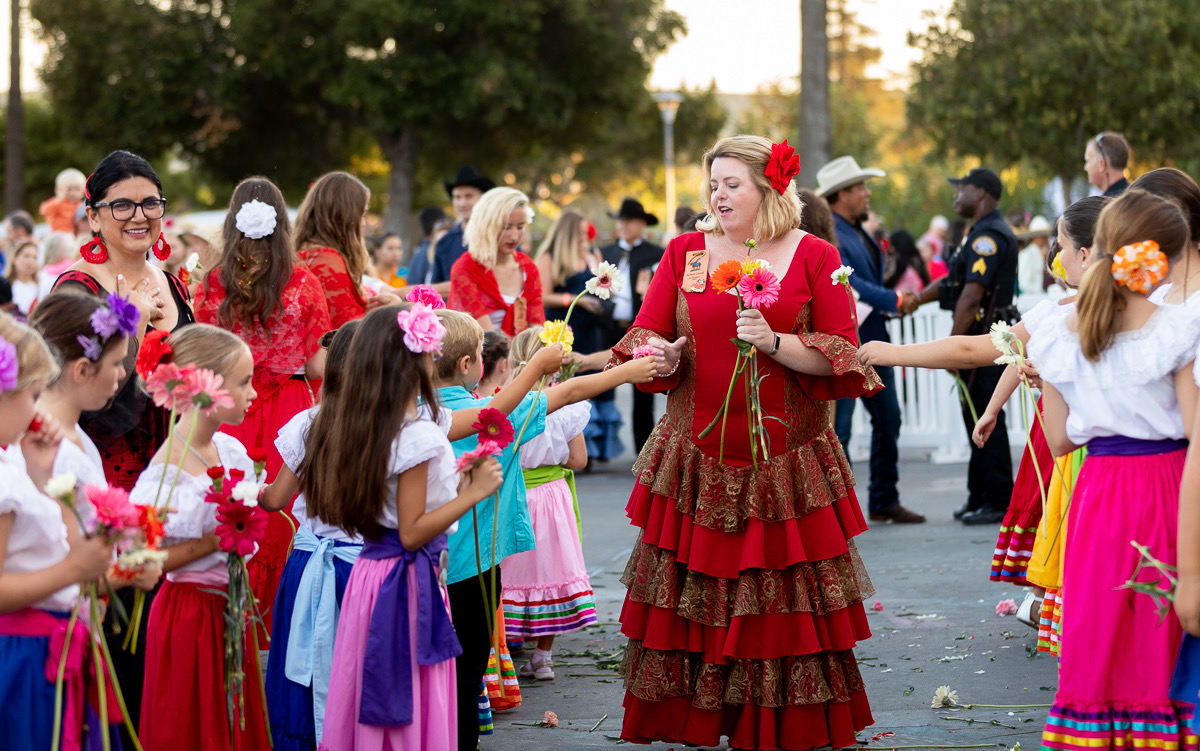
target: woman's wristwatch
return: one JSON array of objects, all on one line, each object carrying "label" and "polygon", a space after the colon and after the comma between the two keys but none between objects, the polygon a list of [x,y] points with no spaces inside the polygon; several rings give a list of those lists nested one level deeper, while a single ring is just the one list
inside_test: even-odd
[{"label": "woman's wristwatch", "polygon": [[781,343],[781,337],[778,333],[774,333],[774,343],[772,348],[767,354],[771,356],[775,355],[779,350]]}]

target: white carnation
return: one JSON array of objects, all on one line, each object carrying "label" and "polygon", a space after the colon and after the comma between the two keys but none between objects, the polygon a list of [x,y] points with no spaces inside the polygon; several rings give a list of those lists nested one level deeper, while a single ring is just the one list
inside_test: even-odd
[{"label": "white carnation", "polygon": [[198,253],[192,252],[187,258],[185,262],[185,268],[190,273],[194,272],[199,265],[200,261]]},{"label": "white carnation", "polygon": [[77,477],[72,473],[63,473],[65,474],[55,475],[48,480],[45,487],[46,494],[54,498],[60,499],[69,494],[74,493],[77,485]]},{"label": "white carnation", "polygon": [[120,566],[126,569],[136,569],[151,563],[163,563],[167,558],[167,552],[160,550],[153,550],[146,548],[139,548],[122,554],[118,556],[118,562]]},{"label": "white carnation", "polygon": [[260,487],[258,483],[248,480],[242,480],[235,485],[231,494],[233,499],[239,501],[248,506],[257,506]]},{"label": "white carnation", "polygon": [[833,285],[848,284],[849,277],[854,273],[853,268],[846,265],[841,266],[831,273],[831,281]]},{"label": "white carnation", "polygon": [[257,199],[252,199],[241,206],[235,217],[235,224],[237,229],[250,239],[259,239],[271,235],[276,227],[277,217],[275,208]]}]

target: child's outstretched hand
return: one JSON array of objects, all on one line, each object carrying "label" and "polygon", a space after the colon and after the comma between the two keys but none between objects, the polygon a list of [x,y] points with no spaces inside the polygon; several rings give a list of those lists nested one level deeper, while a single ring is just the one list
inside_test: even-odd
[{"label": "child's outstretched hand", "polygon": [[478,497],[476,503],[493,494],[502,486],[503,476],[499,461],[494,457],[489,457],[469,473],[468,478],[469,482],[467,490]]},{"label": "child's outstretched hand", "polygon": [[658,373],[658,362],[655,356],[651,355],[631,360],[619,366],[626,382],[636,384],[650,382]]},{"label": "child's outstretched hand", "polygon": [[560,369],[564,362],[564,355],[563,346],[559,343],[545,347],[537,352],[528,364],[528,368],[544,376],[552,375]]}]

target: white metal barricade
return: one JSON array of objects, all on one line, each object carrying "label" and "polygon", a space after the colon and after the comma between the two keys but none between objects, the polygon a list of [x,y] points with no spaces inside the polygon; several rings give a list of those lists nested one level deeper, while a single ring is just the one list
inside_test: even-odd
[{"label": "white metal barricade", "polygon": [[[902,416],[900,446],[929,450],[932,463],[951,463],[968,461],[970,454],[968,439],[961,415],[958,389],[952,376],[944,370],[930,370],[906,367],[895,369],[896,390]],[[893,343],[904,344],[927,342],[949,336],[953,321],[953,313],[926,304],[911,316],[888,321],[888,330]],[[870,451],[871,427],[867,412],[859,401],[855,408],[849,454],[855,462],[868,460]],[[1020,401],[1022,390],[1018,389],[1005,406],[1010,446],[1023,446],[1026,438]],[[1032,401],[1027,401],[1027,414],[1030,421],[1034,419]],[[985,410],[987,402],[974,405],[980,414]]]}]

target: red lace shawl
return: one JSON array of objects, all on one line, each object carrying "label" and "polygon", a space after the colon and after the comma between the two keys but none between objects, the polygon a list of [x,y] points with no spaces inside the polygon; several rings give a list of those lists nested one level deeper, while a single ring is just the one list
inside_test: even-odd
[{"label": "red lace shawl", "polygon": [[360,285],[360,280],[351,280],[344,258],[335,249],[321,247],[301,250],[298,255],[315,277],[323,291],[332,329],[336,329],[348,321],[362,318],[366,311],[366,301]]},{"label": "red lace shawl", "polygon": [[520,265],[524,276],[524,284],[519,300],[523,298],[526,308],[525,325],[518,329],[516,325],[515,304],[506,304],[499,289],[497,280],[492,270],[482,265],[466,252],[454,264],[451,270],[451,288],[448,303],[449,308],[466,312],[477,318],[502,310],[506,311],[500,330],[512,337],[524,328],[545,322],[540,273],[534,261],[522,253],[518,252],[513,255]]},{"label": "red lace shawl", "polygon": [[248,345],[254,357],[253,386],[258,393],[251,410],[267,402],[271,396],[319,350],[321,336],[332,328],[325,295],[316,277],[305,266],[296,265],[281,295],[281,308],[266,324],[266,328],[248,327],[238,318],[228,327],[218,320],[218,309],[226,294],[218,270],[214,269],[196,289],[195,314],[198,321],[229,329]]}]

